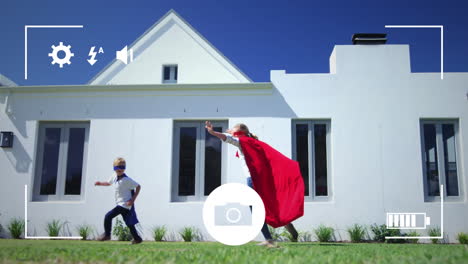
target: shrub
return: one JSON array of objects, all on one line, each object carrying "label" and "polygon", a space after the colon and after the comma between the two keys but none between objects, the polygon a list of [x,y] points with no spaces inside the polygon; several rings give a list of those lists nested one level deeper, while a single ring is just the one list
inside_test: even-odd
[{"label": "shrub", "polygon": [[281,228],[274,228],[268,225],[268,228],[273,240],[278,241],[282,241],[283,239],[282,234],[283,236],[283,231],[281,231]]},{"label": "shrub", "polygon": [[378,226],[377,224],[373,224],[371,227],[371,230],[374,234],[374,236],[373,240],[379,242],[385,242],[386,231],[387,231],[386,227],[387,226],[383,225]]},{"label": "shrub", "polygon": [[318,241],[321,242],[327,242],[331,241],[334,233],[334,229],[332,227],[328,227],[324,225],[320,225],[319,227],[314,230],[315,235]]},{"label": "shrub", "polygon": [[79,234],[82,238],[82,240],[86,240],[91,236],[89,235],[93,232],[93,228],[89,225],[80,225],[82,226],[78,226],[77,229]]},{"label": "shrub", "polygon": [[[428,231],[429,236],[441,236],[441,231],[439,227],[435,227],[433,228],[429,228]],[[435,244],[439,243],[439,239],[431,239],[432,243]]]},{"label": "shrub", "polygon": [[[406,234],[405,235],[405,236],[414,237],[420,236],[420,234],[416,231],[412,231]],[[409,243],[418,243],[419,239],[407,239]]]},{"label": "shrub", "polygon": [[365,240],[366,229],[365,227],[358,224],[354,224],[353,226],[347,229],[347,231],[350,237],[351,241],[357,243],[357,242],[361,242],[364,240]]},{"label": "shrub", "polygon": [[459,234],[458,232],[457,239],[461,244],[468,244],[468,234],[466,233],[460,232]]},{"label": "shrub", "polygon": [[63,223],[59,220],[52,220],[51,222],[47,223],[46,228],[46,230],[49,236],[52,237],[57,237],[59,234],[63,226]]},{"label": "shrub", "polygon": [[[395,237],[396,236],[405,236],[405,235],[401,233],[399,229],[387,229],[387,236],[391,236]],[[408,242],[404,239],[386,239],[386,243],[405,243]]]},{"label": "shrub", "polygon": [[128,241],[132,240],[132,236],[130,230],[127,226],[124,226],[121,220],[117,218],[113,229],[112,234],[117,237],[119,241]]},{"label": "shrub", "polygon": [[16,218],[11,220],[7,227],[13,239],[20,239],[24,231],[24,222],[22,219],[18,219]]},{"label": "shrub", "polygon": [[400,230],[398,229],[387,229],[386,225],[379,225],[375,224],[371,226],[371,230],[374,234],[374,236],[373,240],[378,242],[397,243],[403,243],[406,241],[399,239],[385,239],[386,236],[401,236]]},{"label": "shrub", "polygon": [[194,227],[184,227],[179,233],[185,242],[190,242],[198,239],[199,235],[198,229]]},{"label": "shrub", "polygon": [[165,236],[167,232],[167,230],[165,226],[158,226],[154,228],[153,229],[153,236],[155,241],[163,241]]},{"label": "shrub", "polygon": [[280,234],[281,239],[284,241],[294,242],[298,242],[302,234],[303,233],[298,231],[298,237],[296,238],[294,238],[292,234],[285,228],[283,228],[281,233]]}]

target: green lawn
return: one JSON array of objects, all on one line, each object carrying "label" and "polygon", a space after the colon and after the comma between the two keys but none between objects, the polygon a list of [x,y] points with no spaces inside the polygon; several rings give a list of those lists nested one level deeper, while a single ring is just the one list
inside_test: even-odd
[{"label": "green lawn", "polygon": [[14,240],[0,239],[0,263],[29,263],[33,262],[46,263],[189,263],[326,263],[448,263],[457,264],[468,263],[468,246],[464,245],[403,244],[363,244],[341,243],[280,243],[280,247],[275,249],[269,249],[250,244],[237,247],[233,247],[211,242],[197,242],[193,243],[177,242],[145,242],[139,245],[130,246],[127,242],[68,241],[20,240]]}]

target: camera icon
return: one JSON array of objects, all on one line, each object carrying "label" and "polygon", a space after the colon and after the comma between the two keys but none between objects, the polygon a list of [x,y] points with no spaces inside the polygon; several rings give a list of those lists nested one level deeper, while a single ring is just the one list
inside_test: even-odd
[{"label": "camera icon", "polygon": [[261,198],[256,191],[244,184],[236,183],[227,183],[218,187],[210,193],[203,205],[203,221],[207,231],[215,240],[224,244],[233,246],[245,244],[255,239],[258,235],[265,221],[265,210],[263,202]]},{"label": "camera icon", "polygon": [[245,205],[238,203],[227,203],[224,205],[218,205],[214,207],[215,212],[215,221],[214,225],[219,226],[248,226],[252,225],[252,214],[250,209],[251,205]]}]

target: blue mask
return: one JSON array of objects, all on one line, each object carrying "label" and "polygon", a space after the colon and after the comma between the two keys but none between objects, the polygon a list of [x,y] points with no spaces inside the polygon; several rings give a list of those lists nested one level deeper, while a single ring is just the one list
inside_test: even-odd
[{"label": "blue mask", "polygon": [[126,166],[124,165],[120,165],[118,166],[114,166],[114,171],[119,169],[124,170],[126,169]]}]

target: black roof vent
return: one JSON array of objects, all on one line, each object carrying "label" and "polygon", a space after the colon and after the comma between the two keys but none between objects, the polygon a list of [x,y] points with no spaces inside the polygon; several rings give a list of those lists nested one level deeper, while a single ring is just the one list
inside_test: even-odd
[{"label": "black roof vent", "polygon": [[353,45],[360,44],[374,45],[377,44],[385,44],[387,40],[386,35],[387,37],[387,34],[381,33],[357,33],[353,34],[352,39]]}]

